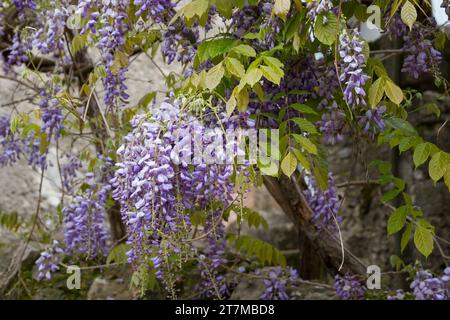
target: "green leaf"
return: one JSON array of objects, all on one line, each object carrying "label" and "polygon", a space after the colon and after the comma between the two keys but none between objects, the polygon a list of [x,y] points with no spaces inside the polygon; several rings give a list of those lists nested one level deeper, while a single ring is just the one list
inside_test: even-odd
[{"label": "green leaf", "polygon": [[258,160],[257,163],[258,163],[258,167],[263,174],[276,177],[278,176],[279,167],[278,166],[278,162],[272,161],[266,164],[265,162],[264,164]]},{"label": "green leaf", "polygon": [[231,50],[239,54],[250,57],[256,57],[256,52],[251,46],[244,44],[240,44]]},{"label": "green leaf", "polygon": [[279,86],[282,76],[279,76],[272,68],[263,65],[258,68],[262,71],[263,76],[269,81]]},{"label": "green leaf", "polygon": [[312,154],[317,155],[318,151],[316,146],[315,144],[311,142],[311,140],[301,135],[297,134],[292,134],[292,135],[294,138],[300,145],[303,148],[308,152]]},{"label": "green leaf", "polygon": [[429,174],[432,180],[436,182],[437,181],[443,177],[446,171],[447,167],[446,157],[444,153],[442,152],[436,152],[432,157],[429,163]]},{"label": "green leaf", "polygon": [[233,2],[229,0],[215,0],[214,2],[218,10],[221,15],[228,19],[232,17]]},{"label": "green leaf", "polygon": [[385,89],[385,80],[382,78],[378,78],[372,85],[369,89],[369,103],[372,108],[376,107],[383,97]]},{"label": "green leaf", "polygon": [[420,143],[422,141],[420,137],[416,136],[408,136],[410,137],[405,137],[400,139],[399,148],[399,150],[401,153],[408,150],[409,149]]},{"label": "green leaf", "polygon": [[273,13],[277,16],[278,16],[284,20],[286,17],[290,9],[291,4],[291,0],[275,0],[275,2],[273,8]]},{"label": "green leaf", "polygon": [[290,105],[289,104],[288,108],[291,108],[304,114],[309,114],[318,115],[318,113],[310,107],[308,105],[297,103],[295,103]]},{"label": "green leaf", "polygon": [[263,73],[259,68],[254,68],[252,69],[247,71],[247,72],[244,76],[241,81],[241,83],[248,84],[252,87],[261,80]]},{"label": "green leaf", "polygon": [[426,108],[427,112],[434,113],[438,119],[440,117],[441,111],[438,106],[434,103],[429,103],[425,105],[425,110]]},{"label": "green leaf", "polygon": [[201,18],[203,16],[208,12],[209,6],[209,0],[194,0],[189,3],[182,8],[181,11],[185,18],[187,26],[190,27],[194,21],[194,18],[197,17],[201,25],[204,26],[204,23],[202,23]]},{"label": "green leaf", "polygon": [[408,223],[405,229],[405,230],[402,235],[401,240],[401,251],[403,254],[403,252],[410,240],[412,232],[412,223]]},{"label": "green leaf", "polygon": [[402,206],[402,207],[397,208],[390,216],[388,220],[387,229],[388,234],[391,235],[396,233],[401,230],[404,226],[406,222],[406,206]]},{"label": "green leaf", "polygon": [[282,161],[281,164],[281,169],[284,174],[289,177],[293,174],[296,169],[297,165],[297,159],[295,155],[291,152],[290,151]]},{"label": "green leaf", "polygon": [[414,234],[414,242],[417,249],[426,257],[430,255],[433,250],[434,243],[433,242],[434,231],[430,225],[426,220],[420,219],[417,224]]},{"label": "green leaf", "polygon": [[296,117],[296,118],[289,119],[294,122],[299,126],[302,131],[312,134],[316,134],[317,132],[317,130],[314,124],[307,120],[303,118]]},{"label": "green leaf", "polygon": [[231,57],[227,57],[225,60],[225,63],[228,71],[232,74],[238,78],[242,78],[245,73],[245,71],[244,67],[240,61],[236,59]]},{"label": "green leaf", "polygon": [[221,39],[216,39],[203,42],[199,45],[196,56],[195,61],[196,66],[201,64],[208,59],[212,59],[220,55],[228,52],[232,49],[235,44],[236,40],[229,38],[219,38]]},{"label": "green leaf", "polygon": [[[331,12],[327,12],[329,13],[319,15],[314,25],[314,32],[315,36],[318,40],[324,44],[329,46],[335,42],[337,35],[339,31],[339,27],[337,17]],[[323,21],[325,16],[327,17],[327,21],[324,25]]]},{"label": "green leaf", "polygon": [[386,120],[386,124],[391,127],[400,131],[408,135],[417,135],[417,131],[414,128],[409,122],[404,120],[400,118],[393,117]]},{"label": "green leaf", "polygon": [[206,75],[206,86],[209,90],[213,90],[214,89],[218,86],[222,79],[224,75],[224,69],[221,62],[208,71]]},{"label": "green leaf", "polygon": [[417,12],[414,5],[410,2],[406,1],[402,8],[400,13],[401,19],[410,29],[411,30],[413,25],[417,18]]},{"label": "green leaf", "polygon": [[403,101],[404,96],[402,91],[400,87],[399,87],[393,82],[392,81],[385,78],[385,92],[389,99],[394,103],[398,105]]},{"label": "green leaf", "polygon": [[444,175],[444,181],[447,186],[449,190],[450,193],[450,164],[448,165],[447,166],[446,171]]},{"label": "green leaf", "polygon": [[231,95],[229,99],[226,104],[226,112],[228,117],[232,116],[231,115],[234,111],[237,105],[237,102],[235,97],[233,96],[235,95]]},{"label": "green leaf", "polygon": [[387,202],[393,199],[399,195],[403,190],[404,189],[394,189],[387,192],[383,195],[382,200],[383,202]]},{"label": "green leaf", "polygon": [[301,151],[295,148],[292,150],[297,158],[298,162],[309,172],[311,171],[310,166],[310,164],[307,159],[302,153]]},{"label": "green leaf", "polygon": [[413,157],[414,165],[415,163],[416,168],[418,167],[426,161],[430,155],[432,146],[430,143],[426,142],[420,144],[416,146]]},{"label": "green leaf", "polygon": [[130,249],[130,246],[126,244],[122,243],[114,247],[109,253],[107,257],[106,264],[111,264],[109,263],[115,262],[120,264],[125,263],[127,262],[128,258],[126,254]]}]

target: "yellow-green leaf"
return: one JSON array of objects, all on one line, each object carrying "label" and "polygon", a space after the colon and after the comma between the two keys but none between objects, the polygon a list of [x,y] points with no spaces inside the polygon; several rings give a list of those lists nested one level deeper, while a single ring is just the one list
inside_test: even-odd
[{"label": "yellow-green leaf", "polygon": [[385,89],[384,86],[385,86],[385,82],[383,78],[378,78],[372,85],[369,89],[369,103],[372,108],[376,107],[383,97]]},{"label": "yellow-green leaf", "polygon": [[255,57],[256,55],[256,51],[250,46],[245,44],[241,44],[233,48],[232,51],[233,51],[239,54],[250,57]]},{"label": "yellow-green leaf", "polygon": [[224,74],[224,69],[221,62],[208,71],[206,75],[205,82],[206,87],[210,90],[214,89],[218,86],[222,79]]},{"label": "yellow-green leaf", "polygon": [[282,76],[279,76],[272,68],[263,65],[259,67],[262,72],[263,76],[268,80],[273,83],[279,86]]},{"label": "yellow-green leaf", "polygon": [[412,223],[408,223],[405,229],[405,230],[402,235],[401,240],[401,251],[403,254],[403,252],[410,240],[412,232]]},{"label": "yellow-green leaf", "polygon": [[390,80],[386,80],[385,88],[385,92],[389,99],[394,103],[398,105],[401,103],[404,97],[403,93],[400,87],[398,87],[395,83]]},{"label": "yellow-green leaf", "polygon": [[415,6],[408,1],[406,1],[401,10],[401,17],[402,21],[410,28],[411,31],[413,25],[417,18],[417,12]]},{"label": "yellow-green leaf", "polygon": [[284,174],[289,177],[293,174],[297,166],[297,159],[295,155],[291,152],[290,151],[282,161],[281,164],[281,168]]},{"label": "yellow-green leaf", "polygon": [[387,229],[388,234],[391,235],[396,233],[402,229],[406,222],[406,206],[401,206],[403,207],[398,208],[394,211],[393,211],[388,220]]},{"label": "yellow-green leaf", "polygon": [[226,104],[226,112],[228,117],[232,116],[231,115],[234,111],[236,107],[237,103],[236,99],[232,94]]},{"label": "yellow-green leaf", "polygon": [[441,152],[436,152],[432,157],[429,163],[429,174],[433,181],[437,181],[443,177],[446,171],[447,167],[446,159],[445,155]]},{"label": "yellow-green leaf", "polygon": [[433,250],[434,243],[433,242],[433,231],[430,227],[429,223],[425,220],[422,219],[418,221],[414,234],[414,242],[417,249],[426,257],[430,255]]},{"label": "yellow-green leaf", "polygon": [[413,157],[413,160],[416,167],[420,166],[422,164],[427,160],[430,155],[431,151],[431,144],[427,142],[420,144],[416,146]]},{"label": "yellow-green leaf", "polygon": [[254,68],[252,69],[247,71],[247,72],[244,76],[241,81],[244,83],[248,84],[252,87],[258,82],[260,81],[263,74],[261,70],[258,68]]},{"label": "yellow-green leaf", "polygon": [[243,78],[241,77],[245,74],[245,70],[244,67],[240,61],[234,58],[230,57],[229,57],[225,59],[225,63],[228,71],[232,74],[238,78]]},{"label": "yellow-green leaf", "polygon": [[[338,18],[331,12],[326,13],[328,14],[322,15],[322,14],[318,16],[316,21],[314,25],[314,34],[317,39],[324,44],[329,46],[335,42],[337,35],[339,31]],[[326,15],[326,23],[324,23],[324,18]]]},{"label": "yellow-green leaf", "polygon": [[311,142],[311,140],[301,135],[297,134],[293,134],[294,139],[299,143],[302,148],[303,148],[308,152],[315,155],[318,153],[317,148],[315,144]]},{"label": "yellow-green leaf", "polygon": [[277,16],[278,16],[284,20],[286,17],[290,9],[291,4],[291,0],[275,0],[275,1],[273,9],[273,13]]}]

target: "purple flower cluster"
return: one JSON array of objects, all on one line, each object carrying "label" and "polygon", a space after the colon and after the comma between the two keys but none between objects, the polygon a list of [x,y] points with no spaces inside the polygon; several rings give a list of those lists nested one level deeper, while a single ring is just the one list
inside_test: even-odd
[{"label": "purple flower cluster", "polygon": [[345,122],[345,113],[338,107],[336,102],[334,100],[330,107],[326,107],[326,112],[322,114],[321,120],[317,121],[316,126],[320,129],[318,130],[324,134],[324,143],[327,144],[333,145],[338,142],[342,141],[344,137],[343,134],[346,123]]},{"label": "purple flower cluster", "polygon": [[38,274],[37,276],[39,281],[43,280],[43,279],[47,280],[51,280],[51,274],[59,270],[59,264],[62,262],[64,251],[60,248],[58,240],[54,240],[52,246],[46,250],[41,253],[39,258],[35,262],[38,268]]},{"label": "purple flower cluster", "polygon": [[74,179],[76,178],[77,174],[77,170],[79,170],[82,166],[82,164],[79,158],[74,156],[70,154],[66,154],[65,156],[65,160],[61,165],[61,174],[63,187],[66,192],[70,193],[73,189]]},{"label": "purple flower cluster", "polygon": [[376,135],[384,130],[384,126],[383,115],[386,110],[385,106],[382,105],[375,108],[367,110],[363,116],[359,119],[358,123],[362,129],[362,132],[368,136],[372,140],[374,140]]},{"label": "purple flower cluster", "polygon": [[135,12],[137,16],[143,16],[145,15],[147,19],[151,19],[157,23],[168,23],[175,13],[175,3],[170,0],[134,0],[134,5],[138,6],[139,9]]},{"label": "purple flower cluster", "polygon": [[11,132],[11,128],[10,119],[5,116],[0,116],[0,145],[1,149],[0,158],[0,166],[2,167],[13,164],[20,158],[23,151],[23,143],[17,135]]},{"label": "purple flower cluster", "polygon": [[34,11],[37,9],[37,5],[35,1],[33,0],[12,0],[11,2],[15,7],[16,8],[20,19],[24,19],[25,18],[26,10]]},{"label": "purple flower cluster", "polygon": [[43,123],[41,130],[42,132],[47,134],[47,139],[50,140],[53,136],[56,141],[59,138],[60,132],[64,126],[63,124],[64,116],[62,113],[62,108],[57,98],[55,97],[61,89],[59,86],[48,87],[40,91],[40,99],[39,104],[41,116]]},{"label": "purple flower cluster", "polygon": [[47,165],[46,154],[41,152],[40,148],[41,142],[41,138],[36,136],[34,132],[31,132],[26,138],[22,139],[18,133],[12,133],[10,126],[10,118],[3,116],[0,119],[0,145],[1,149],[0,160],[0,166],[12,165],[24,155],[27,157],[29,165],[35,168],[45,168]]},{"label": "purple flower cluster", "polygon": [[344,29],[340,36],[339,49],[339,54],[342,60],[340,69],[341,73],[339,78],[344,87],[344,98],[348,105],[355,109],[358,105],[366,106],[364,86],[369,77],[363,70],[365,66],[365,57],[363,51],[363,44],[359,38],[359,32],[355,29],[350,36],[345,29]]},{"label": "purple flower cluster", "polygon": [[66,247],[66,253],[74,255],[81,255],[90,257],[94,257],[107,254],[109,247],[108,243],[110,235],[106,219],[107,215],[105,207],[106,203],[111,187],[107,182],[112,176],[112,164],[109,158],[104,159],[100,158],[104,162],[96,172],[90,172],[86,174],[86,181],[87,189],[80,195],[75,196],[73,200],[68,206],[63,209],[64,218],[63,222]]},{"label": "purple flower cluster", "polygon": [[39,13],[41,16],[40,20],[45,22],[36,32],[33,37],[33,46],[38,50],[44,54],[48,54],[57,51],[64,52],[65,46],[64,31],[65,33],[66,22],[69,16],[69,13],[67,9],[69,6],[69,1],[61,1],[60,7],[47,8]]},{"label": "purple flower cluster", "polygon": [[9,50],[7,61],[8,65],[12,66],[16,65],[18,66],[28,62],[30,60],[29,59],[26,52],[28,48],[24,42],[22,42],[20,38],[18,33],[15,33],[12,39],[12,44]]},{"label": "purple flower cluster", "polygon": [[128,29],[126,22],[129,0],[122,1],[109,0],[105,1],[81,1],[78,5],[79,10],[83,18],[88,19],[87,23],[81,32],[84,33],[89,30],[100,38],[96,46],[101,50],[103,59],[106,66],[106,76],[103,80],[103,84],[105,92],[104,101],[108,108],[118,107],[119,101],[126,102],[129,97],[125,83],[127,67],[123,65],[118,66],[115,58],[118,51],[122,51]]},{"label": "purple flower cluster", "polygon": [[280,267],[276,267],[271,269],[268,273],[267,279],[264,279],[265,290],[260,297],[260,299],[265,300],[288,300],[289,298],[287,291],[288,287],[296,286],[298,279],[298,274],[296,270],[289,267],[286,270]]},{"label": "purple flower cluster", "polygon": [[441,277],[433,276],[430,272],[422,270],[417,272],[414,280],[411,284],[410,287],[414,296],[415,296],[416,300],[450,300],[450,267],[446,267]]},{"label": "purple flower cluster", "polygon": [[343,276],[337,274],[335,277],[335,282],[334,286],[337,294],[342,300],[363,300],[366,292],[366,288],[362,282],[358,280],[358,276],[356,275],[347,274]]},{"label": "purple flower cluster", "polygon": [[164,40],[161,49],[162,54],[166,59],[167,63],[170,64],[176,59],[184,65],[185,65],[192,61],[196,53],[196,49],[195,44],[199,36],[199,32],[198,28],[188,28],[183,21],[179,19],[172,25],[168,26],[167,30],[164,34]]},{"label": "purple flower cluster", "polygon": [[320,14],[329,12],[333,7],[332,1],[330,0],[315,0],[317,1],[312,1],[307,3],[307,9],[308,11],[307,16],[312,19],[314,19]]},{"label": "purple flower cluster", "polygon": [[224,299],[230,295],[229,287],[224,276],[220,274],[220,268],[227,262],[225,255],[226,240],[224,238],[224,232],[223,227],[216,231],[219,231],[221,237],[209,237],[208,240],[207,247],[204,251],[204,253],[199,255],[197,259],[201,279],[197,287],[197,291],[200,292],[202,297],[209,299],[213,298]]},{"label": "purple flower cluster", "polygon": [[430,20],[430,25],[420,27],[415,25],[410,33],[409,33],[403,37],[404,41],[403,49],[406,54],[401,71],[408,74],[412,77],[416,79],[422,74],[430,72],[438,69],[438,66],[442,60],[442,54],[434,48],[432,40],[430,40],[435,32],[435,22]]},{"label": "purple flower cluster", "polygon": [[236,37],[243,37],[246,33],[251,32],[257,33],[263,29],[265,36],[263,41],[254,41],[254,45],[262,50],[266,50],[274,47],[276,36],[281,32],[282,22],[279,18],[272,15],[273,3],[272,1],[265,0],[260,2],[256,5],[246,5],[241,9],[234,12],[231,19],[231,25],[233,33]]},{"label": "purple flower cluster", "polygon": [[[191,137],[202,139],[200,144],[206,147],[211,144],[213,137],[206,134],[206,128],[198,119],[186,112],[181,113],[177,104],[173,105],[165,102],[152,111],[151,115],[139,115],[134,117],[131,122],[133,129],[124,139],[124,143],[117,151],[120,161],[116,164],[118,168],[114,177],[111,181],[113,188],[113,198],[120,203],[122,217],[129,234],[128,243],[133,248],[128,253],[129,261],[135,264],[145,264],[149,256],[154,258],[153,264],[158,270],[157,274],[160,278],[173,269],[164,257],[171,253],[178,254],[195,250],[182,240],[190,237],[191,225],[190,213],[199,211],[204,212],[206,219],[203,232],[217,235],[221,224],[221,209],[214,208],[213,204],[218,203],[225,207],[230,203],[234,185],[229,180],[233,172],[233,166],[225,164],[208,164],[195,160]],[[223,162],[223,154],[217,153],[212,155],[218,159],[215,163]],[[208,257],[207,261],[215,266],[220,259]],[[190,162],[194,156],[194,164]],[[169,242],[164,239],[173,239]]]},{"label": "purple flower cluster", "polygon": [[335,218],[339,224],[342,219],[338,214],[341,202],[338,196],[336,186],[331,172],[329,175],[328,186],[326,190],[324,191],[318,186],[314,176],[307,176],[306,182],[309,187],[303,192],[309,205],[313,212],[312,222],[315,223],[318,228],[332,228],[336,226]]}]

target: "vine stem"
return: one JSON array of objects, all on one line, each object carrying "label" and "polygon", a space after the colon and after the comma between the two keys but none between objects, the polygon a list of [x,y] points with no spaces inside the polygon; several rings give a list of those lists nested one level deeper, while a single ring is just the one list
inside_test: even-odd
[{"label": "vine stem", "polygon": [[22,263],[22,260],[27,249],[30,241],[39,220],[39,216],[41,207],[42,195],[42,189],[44,177],[44,174],[45,170],[43,165],[41,169],[39,188],[38,200],[35,213],[33,222],[32,227],[28,236],[25,244],[20,255],[19,263]]}]

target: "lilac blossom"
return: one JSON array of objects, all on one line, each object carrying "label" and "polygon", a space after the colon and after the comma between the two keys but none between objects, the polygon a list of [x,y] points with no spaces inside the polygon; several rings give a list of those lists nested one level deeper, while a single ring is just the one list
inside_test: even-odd
[{"label": "lilac blossom", "polygon": [[62,262],[64,251],[60,248],[58,240],[54,240],[53,245],[46,250],[41,253],[39,258],[35,262],[38,268],[38,274],[37,276],[39,281],[44,280],[50,280],[53,273],[60,269],[59,264]]},{"label": "lilac blossom", "polygon": [[431,72],[437,69],[442,60],[442,54],[434,48],[432,40],[430,38],[434,35],[435,29],[434,27],[435,23],[433,19],[428,26],[420,27],[415,25],[410,33],[407,34],[403,37],[404,41],[403,50],[406,54],[401,71],[408,74],[412,77],[416,79],[422,74]]},{"label": "lilac blossom", "polygon": [[285,270],[280,267],[276,267],[271,269],[268,273],[268,277],[263,280],[265,286],[265,290],[260,297],[260,299],[265,300],[288,300],[289,296],[287,292],[288,287],[296,286],[298,279],[298,274],[296,270],[290,267]]},{"label": "lilac blossom", "polygon": [[110,192],[111,187],[107,181],[111,179],[112,175],[111,169],[112,165],[110,159],[99,157],[104,162],[96,172],[88,172],[85,177],[87,188],[83,193],[74,197],[73,201],[67,206],[63,210],[64,217],[63,222],[66,250],[68,254],[94,257],[106,255],[109,249],[110,234],[106,219],[107,215],[105,207],[107,198]]},{"label": "lilac blossom", "polygon": [[313,212],[312,222],[319,228],[334,228],[336,225],[336,220],[338,224],[343,219],[338,214],[341,203],[337,193],[337,188],[332,175],[330,172],[327,189],[324,191],[318,186],[314,176],[307,176],[306,182],[309,187],[303,192],[309,205]]},{"label": "lilac blossom", "polygon": [[360,105],[366,108],[366,102],[365,100],[366,94],[364,90],[364,86],[369,77],[363,70],[365,66],[365,57],[363,51],[363,44],[359,39],[359,33],[356,29],[352,31],[351,35],[344,29],[340,36],[339,49],[339,54],[342,60],[340,70],[341,73],[339,78],[344,88],[344,99],[349,106],[353,109]]},{"label": "lilac blossom", "polygon": [[450,300],[450,291],[449,287],[450,281],[450,267],[447,267],[444,271],[442,276],[433,276],[430,272],[422,270],[417,272],[414,280],[411,284],[410,287],[414,296],[415,296],[416,300]]},{"label": "lilac blossom", "polygon": [[382,105],[375,108],[370,109],[366,111],[364,115],[359,119],[358,123],[362,129],[362,132],[368,136],[372,140],[374,140],[376,135],[384,130],[384,122],[382,117],[385,111],[386,111],[386,107]]},{"label": "lilac blossom", "polygon": [[366,289],[363,283],[359,280],[357,275],[347,274],[343,276],[337,274],[335,277],[335,282],[334,286],[337,294],[342,300],[363,300],[365,295]]},{"label": "lilac blossom", "polygon": [[342,141],[344,137],[343,132],[346,124],[345,121],[345,114],[342,110],[338,108],[337,104],[334,100],[330,107],[327,107],[325,113],[322,114],[321,120],[317,121],[316,126],[320,129],[318,130],[324,134],[323,142],[326,144],[334,145],[337,141],[338,142]]},{"label": "lilac blossom", "polygon": [[11,128],[10,119],[5,116],[1,116],[0,119],[0,166],[3,167],[15,163],[21,156],[23,152],[23,143],[20,139],[18,135],[12,133]]}]

